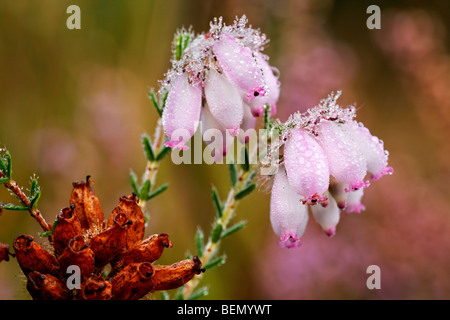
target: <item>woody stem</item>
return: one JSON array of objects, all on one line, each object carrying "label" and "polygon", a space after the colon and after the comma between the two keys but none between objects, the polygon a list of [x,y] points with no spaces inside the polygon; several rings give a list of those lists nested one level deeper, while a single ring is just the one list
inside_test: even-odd
[{"label": "woody stem", "polygon": [[[157,175],[159,167],[159,160],[155,159],[152,161],[147,161],[146,169],[142,178],[142,181],[149,181],[152,189],[155,184]],[[160,152],[164,146],[163,145],[164,137],[164,133],[162,129],[162,121],[163,120],[159,119],[154,133],[153,143],[152,147],[156,155]],[[143,213],[146,206],[147,201],[141,198],[140,204],[139,204]]]},{"label": "woody stem", "polygon": [[[29,212],[33,218],[35,218],[39,224],[40,224],[44,231],[51,231],[52,226],[47,223],[41,213],[37,208],[32,208],[30,200],[20,188],[15,180],[10,179],[4,183],[5,187],[9,189],[13,193],[14,193],[19,200],[23,206],[27,207]],[[7,176],[2,172],[0,170],[0,178],[4,178]]]},{"label": "woody stem", "polygon": [[[246,184],[253,182],[257,168],[254,164],[248,171],[240,170],[237,183],[229,190],[228,196],[223,208],[222,217],[217,217],[213,225],[214,226],[219,224],[223,226],[223,230],[227,229],[229,224],[235,215],[237,207],[241,199],[236,199],[236,194],[245,187]],[[200,260],[203,266],[206,266],[214,260],[215,256],[219,249],[221,241],[221,238],[214,242],[211,234],[205,246]],[[182,291],[183,297],[184,299],[188,299],[193,293],[195,289],[203,278],[203,272],[195,277],[185,285]],[[256,157],[256,150],[252,151],[251,158]]]}]

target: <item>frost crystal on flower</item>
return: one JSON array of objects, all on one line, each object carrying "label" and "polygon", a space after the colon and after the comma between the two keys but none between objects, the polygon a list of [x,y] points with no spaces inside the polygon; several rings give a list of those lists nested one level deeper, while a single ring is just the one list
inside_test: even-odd
[{"label": "frost crystal on flower", "polygon": [[[357,111],[353,105],[343,109],[336,102],[342,92],[338,92],[321,101],[319,105],[303,113],[295,113],[284,123],[276,122],[272,128],[280,133],[280,139],[273,141],[266,156],[262,161],[263,166],[269,163],[279,168],[275,176],[272,191],[270,216],[275,233],[280,236],[282,247],[294,247],[293,243],[297,243],[304,229],[299,230],[301,221],[305,221],[303,211],[310,207],[315,220],[330,237],[335,234],[341,211],[348,213],[354,212],[359,213],[365,208],[361,201],[364,191],[370,184],[368,179],[377,180],[384,175],[393,173],[393,169],[388,166],[388,154],[382,141],[376,137],[361,123],[354,120]],[[283,149],[283,156],[273,162],[272,156]]]},{"label": "frost crystal on flower", "polygon": [[[185,144],[195,132],[196,128],[195,123],[204,118],[201,114],[208,112],[215,120],[218,129],[222,132],[229,132],[233,137],[237,135],[242,125],[253,127],[255,122],[248,118],[248,114],[257,117],[263,114],[265,106],[269,105],[272,116],[276,111],[276,105],[279,95],[279,84],[276,71],[268,63],[268,57],[262,53],[264,47],[268,42],[266,36],[259,31],[247,25],[247,19],[244,15],[229,26],[224,24],[221,18],[213,20],[210,24],[210,31],[196,35],[190,30],[181,29],[175,36],[173,48],[172,68],[166,73],[166,77],[161,83],[160,93],[168,92],[168,97],[162,115],[163,128],[170,141],[165,144],[170,147],[185,149]],[[184,130],[184,135],[175,134],[177,130]],[[223,154],[228,152],[226,147]]]}]

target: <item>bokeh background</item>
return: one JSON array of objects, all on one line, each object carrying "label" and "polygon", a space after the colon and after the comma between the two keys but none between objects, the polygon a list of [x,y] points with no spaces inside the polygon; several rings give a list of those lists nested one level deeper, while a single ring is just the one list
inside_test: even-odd
[{"label": "bokeh background", "polygon": [[[238,217],[249,221],[245,229],[224,241],[222,248],[228,263],[205,274],[203,284],[209,286],[209,299],[450,299],[450,63],[449,43],[450,5],[444,1],[282,1],[230,0],[212,1],[161,0],[67,1],[45,0],[10,1],[0,0],[0,146],[8,149],[13,157],[14,178],[26,188],[34,174],[39,177],[42,193],[40,208],[48,222],[53,221],[59,210],[68,204],[72,182],[91,174],[106,215],[114,208],[120,196],[131,193],[128,178],[130,169],[141,175],[146,162],[140,144],[141,133],[153,133],[158,117],[146,95],[151,87],[158,88],[158,82],[170,66],[170,45],[176,28],[192,26],[196,32],[207,30],[213,17],[223,16],[225,22],[230,25],[236,16],[247,15],[250,24],[262,30],[271,40],[265,52],[271,56],[270,62],[280,70],[281,92],[278,117],[285,121],[289,114],[315,105],[332,91],[342,90],[340,105],[357,104],[359,120],[384,141],[396,173],[372,184],[364,196],[365,212],[342,217],[335,236],[329,239],[311,219],[300,248],[289,250],[278,247],[269,222],[269,193],[263,190],[252,194],[239,205]],[[194,235],[198,225],[208,231],[215,212],[210,200],[210,183],[215,184],[224,198],[230,185],[225,165],[173,165],[168,157],[163,163],[157,179],[158,184],[169,183],[169,189],[149,203],[150,223],[147,233],[168,232],[175,247],[165,251],[160,263],[169,264],[184,258],[187,251],[194,252]],[[40,226],[26,213],[4,211],[0,219],[0,242],[11,244],[15,236],[24,232],[39,238]],[[0,264],[0,299],[30,299],[17,262],[13,259]],[[381,30],[370,30],[366,28],[367,6],[377,4],[381,9]],[[373,263],[381,267],[381,290],[368,290],[366,268]],[[68,30],[66,9],[72,3],[81,7],[81,30]],[[0,201],[9,202],[14,200],[2,186],[0,190]]]}]

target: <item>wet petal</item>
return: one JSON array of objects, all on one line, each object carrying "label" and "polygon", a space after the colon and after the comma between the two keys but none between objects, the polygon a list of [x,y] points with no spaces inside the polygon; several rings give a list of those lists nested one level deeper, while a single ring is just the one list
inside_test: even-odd
[{"label": "wet petal", "polygon": [[270,219],[273,230],[280,238],[279,245],[285,247],[295,247],[301,245],[300,238],[303,234],[306,227],[308,216],[308,210],[306,205],[301,202],[302,197],[296,193],[289,183],[283,168],[280,168],[278,172],[276,173],[271,194],[270,209]]},{"label": "wet petal", "polygon": [[207,146],[207,149],[210,150],[212,159],[216,163],[221,163],[224,157],[228,152],[234,141],[233,137],[227,129],[220,123],[216,119],[211,113],[208,104],[203,108],[201,117],[202,121],[202,135],[203,139]]},{"label": "wet petal", "polygon": [[328,199],[328,206],[324,207],[320,205],[311,206],[311,210],[314,218],[316,222],[320,224],[325,233],[329,236],[333,236],[336,232],[336,227],[339,221],[340,217],[340,211],[334,198],[330,196]]},{"label": "wet petal", "polygon": [[262,56],[261,54],[258,54],[256,60],[258,64],[261,68],[263,72],[264,81],[266,85],[266,93],[267,94],[255,97],[249,104],[251,108],[253,115],[257,117],[264,113],[264,107],[267,103],[270,107],[271,115],[272,116],[276,114],[276,105],[279,98],[280,92],[280,85],[278,79],[275,75],[272,67],[268,63]]},{"label": "wet petal", "polygon": [[212,46],[213,51],[217,58],[218,65],[222,69],[224,73],[231,81],[231,82],[244,91],[248,102],[252,101],[255,97],[265,94],[265,86],[263,74],[261,68],[256,62],[256,60],[250,48],[239,45],[233,37],[226,34],[223,34],[221,39]]},{"label": "wet petal", "polygon": [[327,159],[321,147],[312,135],[302,129],[298,129],[293,132],[286,143],[284,154],[284,159],[288,180],[293,189],[307,202],[312,204],[326,200],[323,194],[327,191],[329,184],[329,177],[330,173],[328,165]]},{"label": "wet petal", "polygon": [[358,189],[360,190],[353,191],[348,193],[347,201],[347,205],[345,209],[345,213],[361,213],[361,211],[365,210],[365,206],[361,203],[361,200],[364,193],[364,189]]},{"label": "wet petal", "polygon": [[367,166],[367,170],[371,175],[372,180],[378,180],[384,175],[393,173],[392,167],[388,167],[388,152],[384,148],[384,144],[378,137],[371,135],[370,131],[360,123],[353,122],[348,124],[349,129],[353,136],[359,148],[363,154],[366,161]]},{"label": "wet petal", "polygon": [[210,111],[213,117],[234,136],[236,136],[243,118],[243,103],[238,90],[224,75],[219,74],[215,69],[211,69],[208,73],[205,85],[205,97]]},{"label": "wet petal", "polygon": [[253,115],[250,108],[247,104],[244,104],[243,111],[244,109],[243,116],[243,120],[241,125],[241,129],[238,136],[240,142],[244,144],[248,142],[249,141],[251,136],[255,134],[256,135],[255,127],[256,123],[256,119]]},{"label": "wet petal", "polygon": [[367,170],[366,162],[364,157],[358,146],[350,133],[344,125],[331,121],[325,121],[318,124],[318,135],[317,140],[322,148],[327,158],[331,175],[341,182],[347,185],[346,191],[367,187],[369,183],[363,180],[366,174]]},{"label": "wet petal", "polygon": [[188,148],[185,144],[194,134],[197,128],[198,122],[200,118],[202,95],[201,86],[188,83],[188,76],[184,73],[176,78],[170,89],[162,115],[162,122],[165,134],[168,136],[170,141],[166,143],[166,146],[174,148],[186,149]]}]

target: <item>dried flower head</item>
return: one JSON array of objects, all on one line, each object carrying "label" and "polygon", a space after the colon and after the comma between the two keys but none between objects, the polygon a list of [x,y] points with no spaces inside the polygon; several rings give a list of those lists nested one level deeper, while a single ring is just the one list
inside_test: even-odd
[{"label": "dried flower head", "polygon": [[387,174],[392,174],[393,169],[387,165],[388,155],[381,140],[371,135],[369,130],[361,123],[355,121],[355,106],[342,108],[335,102],[342,93],[338,92],[321,101],[319,105],[303,113],[295,113],[284,123],[277,122],[274,127],[280,134],[280,139],[272,142],[270,151],[262,162],[267,163],[273,160],[271,155],[283,149],[283,156],[274,163],[279,169],[274,178],[271,201],[271,221],[275,233],[280,236],[281,245],[288,247],[299,246],[299,237],[303,234],[306,221],[308,205],[315,219],[329,236],[334,235],[340,216],[340,209],[347,213],[360,211],[366,209],[361,203],[364,188],[368,187],[370,183],[366,178],[367,174],[374,181]]},{"label": "dried flower head", "polygon": [[[139,206],[139,200],[135,194],[120,198],[119,203],[112,212],[108,220],[104,221],[103,214],[99,200],[92,188],[92,180],[88,177],[85,181],[74,182],[69,207],[62,209],[58,215],[50,240],[52,251],[50,252],[41,247],[31,235],[19,235],[14,242],[14,248],[17,260],[23,272],[27,277],[27,288],[33,299],[79,299],[83,300],[130,299],[139,299],[154,291],[173,289],[183,285],[195,275],[203,271],[200,260],[196,257],[184,260],[169,266],[157,266],[152,264],[162,256],[163,249],[173,247],[166,233],[154,234],[144,240],[145,218]],[[72,273],[67,271],[75,266],[79,271],[80,288],[69,288],[67,282]],[[7,259],[8,245],[0,245],[0,259]]]}]

